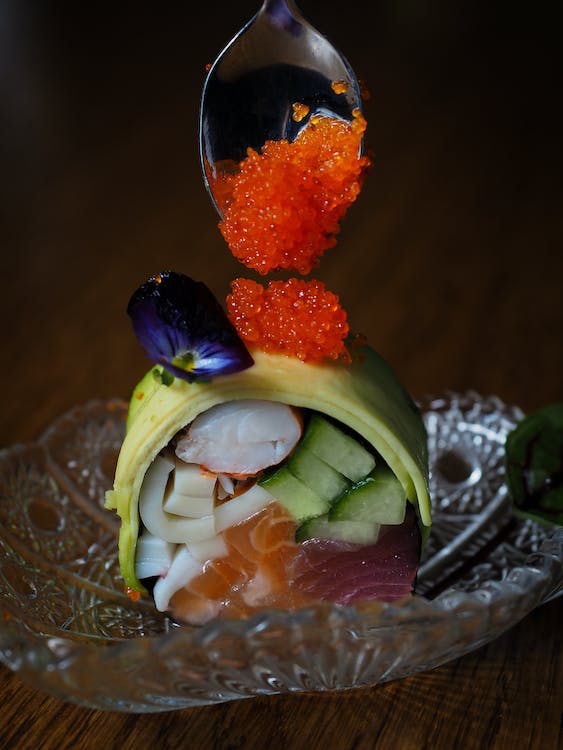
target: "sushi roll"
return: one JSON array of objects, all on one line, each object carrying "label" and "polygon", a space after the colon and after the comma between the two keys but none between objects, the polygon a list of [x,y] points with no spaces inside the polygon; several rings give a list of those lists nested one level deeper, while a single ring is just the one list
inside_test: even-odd
[{"label": "sushi roll", "polygon": [[[431,524],[425,427],[417,408],[386,361],[365,343],[349,342],[349,360],[311,361],[243,345],[226,316],[204,286],[178,274],[164,274],[148,282],[132,299],[129,310],[139,339],[148,351],[160,345],[160,357],[153,353],[156,364],[138,384],[131,399],[125,437],[118,460],[113,489],[107,493],[106,505],[120,515],[119,560],[125,585],[132,596],[152,593],[157,608],[186,623],[201,624],[215,617],[243,617],[266,608],[295,609],[322,600],[346,606],[373,599],[390,601],[412,593],[422,546]],[[181,316],[181,300],[190,299]],[[194,330],[204,344],[193,343]]]}]

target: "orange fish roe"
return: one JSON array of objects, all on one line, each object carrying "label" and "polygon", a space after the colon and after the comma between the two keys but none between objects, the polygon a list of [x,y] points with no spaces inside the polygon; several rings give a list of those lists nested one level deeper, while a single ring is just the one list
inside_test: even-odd
[{"label": "orange fish roe", "polygon": [[128,586],[126,586],[125,589],[125,593],[128,598],[133,602],[138,602],[140,598],[140,592],[135,590]]},{"label": "orange fish roe", "polygon": [[278,352],[291,356],[295,356],[304,361],[319,361],[326,358],[334,360],[340,358],[350,361],[344,342],[349,330],[346,313],[340,305],[338,297],[326,289],[322,283],[316,280],[308,281],[293,278],[286,281],[271,281],[266,288],[252,280],[239,278],[231,283],[232,292],[227,298],[228,314],[242,339],[248,344],[256,346],[267,352]]},{"label": "orange fish roe", "polygon": [[306,117],[310,110],[308,106],[304,104],[300,103],[295,103],[292,105],[293,113],[292,117],[295,122],[300,122]]},{"label": "orange fish roe", "polygon": [[332,90],[337,94],[342,94],[347,92],[349,88],[349,84],[344,80],[332,81],[331,86]]},{"label": "orange fish roe", "polygon": [[340,231],[339,222],[358,195],[370,161],[368,157],[359,155],[366,122],[358,109],[352,123],[322,116],[314,116],[292,144],[286,140],[265,142],[261,153],[250,149],[237,174],[224,176],[231,192],[219,227],[233,254],[248,267],[264,274],[276,269],[290,269],[306,275],[317,265],[323,252],[336,244],[335,235]]}]

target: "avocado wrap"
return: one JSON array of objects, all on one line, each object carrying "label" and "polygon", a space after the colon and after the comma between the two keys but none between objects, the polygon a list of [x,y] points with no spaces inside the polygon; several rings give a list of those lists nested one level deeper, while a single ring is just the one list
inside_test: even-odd
[{"label": "avocado wrap", "polygon": [[[337,425],[377,458],[376,463],[397,479],[418,534],[418,552],[427,535],[431,522],[428,481],[426,431],[417,408],[386,361],[367,345],[361,345],[354,350],[351,363],[307,363],[291,357],[256,350],[251,352],[255,364],[240,372],[217,376],[204,382],[189,382],[176,378],[167,386],[158,375],[159,368],[153,368],[141,381],[132,396],[125,437],[118,460],[113,489],[107,493],[106,507],[116,510],[121,520],[119,539],[119,560],[125,586],[145,594],[146,588],[136,567],[136,557],[141,531],[145,532],[140,512],[140,498],[147,473],[157,458],[162,456],[197,418],[222,404],[254,402],[278,403],[297,409],[306,423],[312,413]],[[350,490],[366,484],[347,479],[347,490],[340,494],[350,498]],[[311,520],[298,509],[296,526],[302,527]],[[330,528],[332,510],[317,515],[327,520],[323,528]],[[260,474],[250,478],[250,483],[260,483]],[[261,486],[268,488],[272,480],[268,476]],[[358,516],[365,520],[365,506]],[[352,518],[351,526],[361,524]],[[276,494],[274,481],[271,493]],[[347,548],[362,546],[354,543]]]}]

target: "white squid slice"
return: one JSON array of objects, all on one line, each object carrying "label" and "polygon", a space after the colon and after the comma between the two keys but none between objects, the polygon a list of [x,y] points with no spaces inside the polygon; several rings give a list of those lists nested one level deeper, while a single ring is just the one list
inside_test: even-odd
[{"label": "white squid slice", "polygon": [[163,501],[169,476],[175,464],[166,456],[158,455],[149,468],[145,476],[139,497],[139,512],[144,525],[150,533],[166,541],[174,543],[183,543],[196,542],[216,536],[214,515],[212,514],[199,518],[187,518],[166,512],[163,507]]},{"label": "white squid slice", "polygon": [[231,499],[219,506],[215,509],[215,526],[217,532],[221,532],[228,528],[246,520],[264,508],[271,502],[275,500],[274,496],[262,487],[256,484],[245,492]]},{"label": "white squid slice", "polygon": [[236,475],[252,475],[283,460],[293,449],[301,436],[302,424],[299,416],[293,408],[282,403],[259,400],[239,400],[216,405],[199,415],[190,426],[186,435],[179,440],[176,446],[176,455],[184,461],[202,465],[211,472]]},{"label": "white squid slice", "polygon": [[201,562],[192,556],[186,546],[182,545],[178,549],[170,567],[166,575],[158,580],[155,585],[153,590],[153,594],[155,605],[158,611],[165,612],[168,608],[170,600],[174,593],[188,584],[189,582],[203,571],[203,566]]},{"label": "white squid slice", "polygon": [[212,514],[214,503],[213,497],[196,497],[172,493],[164,498],[163,508],[165,512],[191,518],[201,518]]},{"label": "white squid slice", "polygon": [[171,476],[164,498],[163,507],[166,512],[188,517],[199,518],[213,514],[214,498],[214,492],[217,476],[207,471],[197,464],[187,464],[176,457],[175,464],[175,469]]},{"label": "white squid slice", "polygon": [[195,497],[213,497],[217,477],[214,473],[207,471],[197,464],[176,460],[172,490],[180,495]]},{"label": "white squid slice", "polygon": [[202,563],[221,558],[226,556],[230,553],[222,534],[207,540],[189,544],[189,550],[191,555]]},{"label": "white squid slice", "polygon": [[145,531],[139,538],[136,549],[136,557],[135,570],[137,578],[141,579],[157,576],[162,576],[166,574],[171,565],[174,555],[175,549],[175,545],[165,541]]},{"label": "white squid slice", "polygon": [[233,479],[229,476],[225,474],[218,474],[217,478],[220,488],[224,494],[224,496],[233,495],[235,490],[234,483]]}]

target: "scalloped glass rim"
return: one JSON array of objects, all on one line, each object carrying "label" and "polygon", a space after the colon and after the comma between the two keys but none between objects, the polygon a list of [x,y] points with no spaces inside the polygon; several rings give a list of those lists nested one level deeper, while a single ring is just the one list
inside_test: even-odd
[{"label": "scalloped glass rim", "polygon": [[426,670],[464,654],[497,637],[540,604],[561,593],[563,585],[563,529],[514,519],[504,484],[503,446],[506,434],[523,415],[519,408],[506,406],[500,399],[471,393],[426,397],[421,404],[428,431],[435,524],[420,568],[418,588],[421,594],[392,604],[374,602],[348,608],[321,604],[296,612],[266,612],[243,621],[214,621],[200,628],[178,627],[157,613],[149,602],[130,603],[121,592],[115,553],[116,521],[101,507],[104,490],[111,480],[111,456],[115,456],[123,430],[125,405],[122,401],[93,402],[77,407],[56,420],[37,443],[1,451],[0,542],[0,660],[34,686],[69,701],[92,708],[139,712],[169,710],[279,692],[330,690],[372,685]]}]

